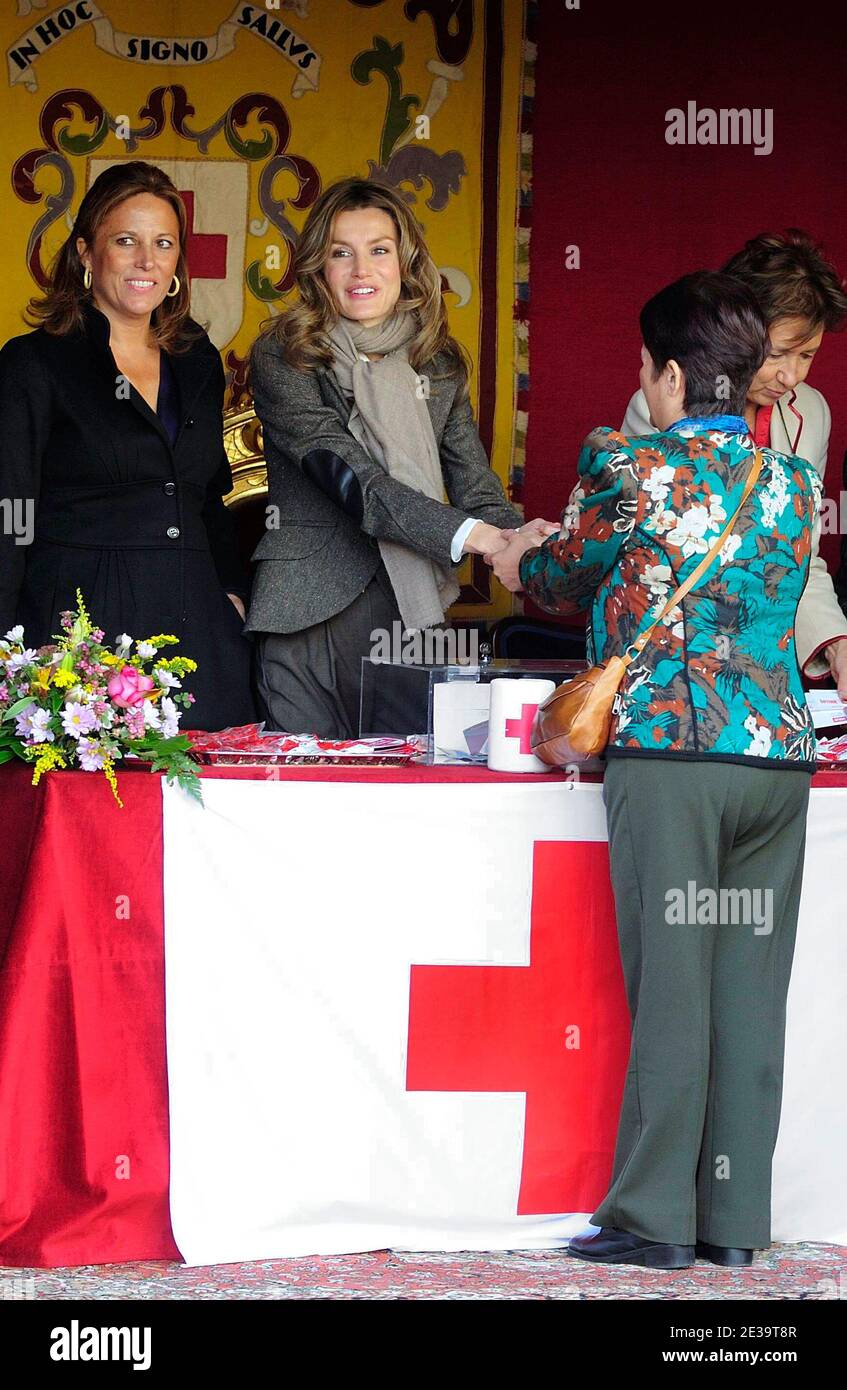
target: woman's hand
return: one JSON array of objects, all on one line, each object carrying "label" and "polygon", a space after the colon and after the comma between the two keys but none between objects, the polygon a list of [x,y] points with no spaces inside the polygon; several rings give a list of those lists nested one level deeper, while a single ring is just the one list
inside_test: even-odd
[{"label": "woman's hand", "polygon": [[544,537],[536,532],[523,530],[512,532],[511,538],[505,547],[485,558],[491,564],[494,573],[503,585],[512,593],[519,593],[523,589],[518,567],[526,550],[537,549]]},{"label": "woman's hand", "polygon": [[838,688],[838,694],[842,700],[847,700],[847,639],[840,638],[826,646],[825,655],[829,663],[832,676]]},{"label": "woman's hand", "polygon": [[535,543],[539,544],[545,539],[551,535],[559,532],[561,528],[559,523],[552,523],[541,518],[537,518],[525,523],[519,530],[517,534],[526,536],[533,535],[536,539]]},{"label": "woman's hand", "polygon": [[507,546],[511,537],[515,533],[510,529],[502,529],[485,522],[479,521],[471,530],[465,539],[463,547],[463,553],[486,555],[493,555]]},{"label": "woman's hand", "polygon": [[484,557],[502,584],[513,593],[521,592],[522,587],[519,574],[519,566],[521,558],[526,551],[538,547],[550,536],[560,531],[560,525],[537,518],[524,524],[519,530],[505,529],[500,533],[505,542],[499,549],[487,552]]},{"label": "woman's hand", "polygon": [[245,610],[243,600],[237,595],[232,593],[228,593],[229,598],[233,604],[242,620],[245,620]]}]

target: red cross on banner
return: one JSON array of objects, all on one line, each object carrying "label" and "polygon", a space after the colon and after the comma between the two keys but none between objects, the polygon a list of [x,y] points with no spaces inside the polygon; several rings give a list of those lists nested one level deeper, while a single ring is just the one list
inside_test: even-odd
[{"label": "red cross on banner", "polygon": [[180,190],[180,196],[185,206],[188,226],[187,249],[187,259],[189,272],[191,279],[226,279],[226,260],[227,236],[220,234],[203,234],[194,230],[195,203],[195,195],[193,191]]},{"label": "red cross on banner", "polygon": [[606,842],[561,841],[534,844],[529,966],[413,965],[411,971],[407,1090],[526,1093],[523,1158],[517,1215],[591,1212],[605,1195],[611,1174],[620,1102],[629,1052],[630,1023],[619,959]]},{"label": "red cross on banner", "polygon": [[505,719],[505,737],[510,738],[514,737],[520,739],[519,749],[520,753],[532,753],[530,737],[536,713],[539,707],[537,703],[532,704],[522,704],[520,719]]}]

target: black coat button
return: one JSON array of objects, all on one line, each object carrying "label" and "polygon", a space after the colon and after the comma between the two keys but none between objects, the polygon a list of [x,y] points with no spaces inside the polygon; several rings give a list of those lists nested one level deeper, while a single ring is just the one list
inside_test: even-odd
[{"label": "black coat button", "polygon": [[185,428],[193,427],[195,422],[193,418],[188,418],[185,422]]},{"label": "black coat button", "polygon": [[164,484],[164,493],[169,496],[174,495],[176,490],[176,486],[173,482],[169,482]]}]

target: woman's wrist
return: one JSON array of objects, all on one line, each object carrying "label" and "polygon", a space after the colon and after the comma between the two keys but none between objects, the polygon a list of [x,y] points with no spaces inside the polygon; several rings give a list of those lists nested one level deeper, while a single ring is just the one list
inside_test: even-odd
[{"label": "woman's wrist", "polygon": [[465,538],[463,548],[464,553],[485,555],[494,554],[505,547],[514,532],[506,531],[483,521],[478,521]]}]

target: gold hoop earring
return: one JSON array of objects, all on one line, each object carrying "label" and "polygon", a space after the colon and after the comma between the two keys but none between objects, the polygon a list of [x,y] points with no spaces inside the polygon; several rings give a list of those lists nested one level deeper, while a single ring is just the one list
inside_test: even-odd
[{"label": "gold hoop earring", "polygon": [[181,284],[179,277],[174,274],[173,279],[176,288],[170,289],[166,292],[166,297],[175,297],[180,293]]},{"label": "gold hoop earring", "polygon": [[90,267],[87,266],[84,268],[83,283],[86,290],[91,288],[92,280]]}]

